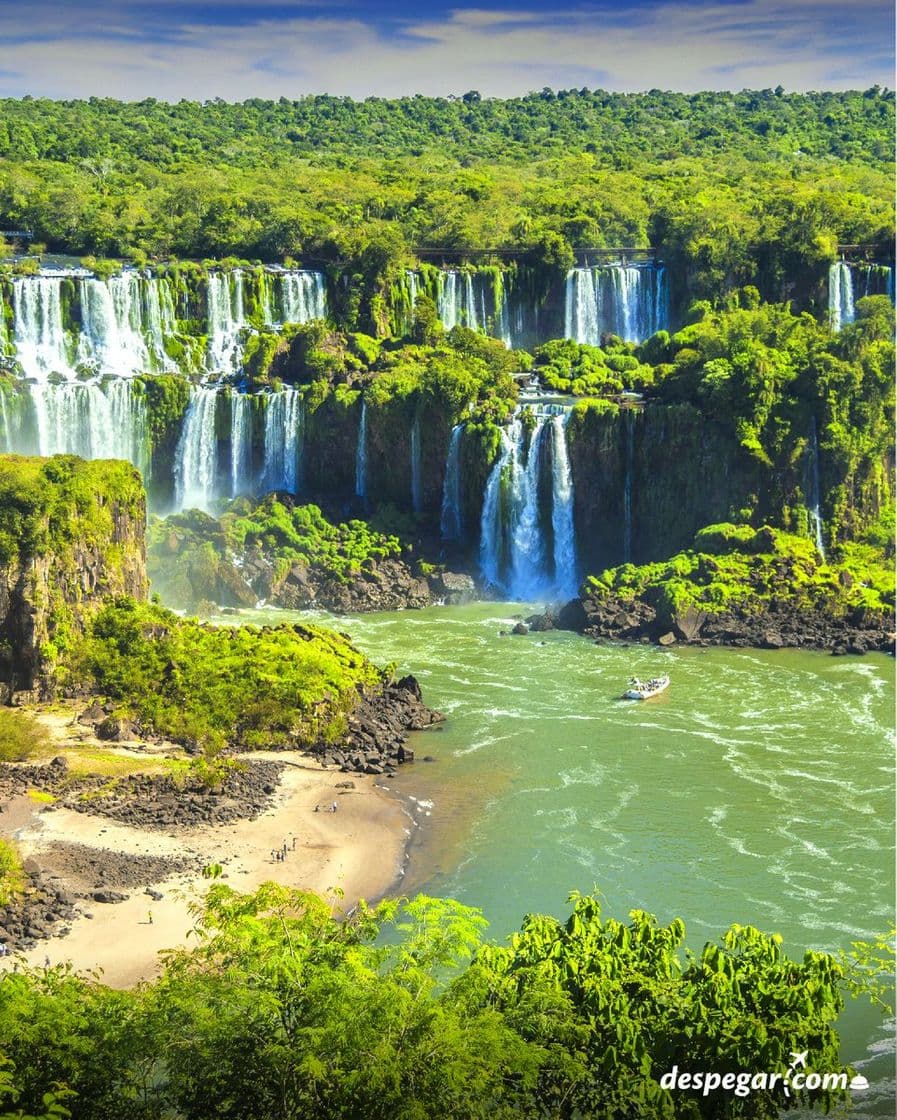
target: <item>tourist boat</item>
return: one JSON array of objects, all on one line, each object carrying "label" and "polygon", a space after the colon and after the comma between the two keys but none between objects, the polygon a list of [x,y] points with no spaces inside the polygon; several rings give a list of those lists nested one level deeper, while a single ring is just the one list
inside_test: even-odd
[{"label": "tourist boat", "polygon": [[628,690],[623,694],[623,699],[646,700],[662,692],[669,686],[670,680],[669,675],[662,675],[643,682],[637,677],[630,678]]}]

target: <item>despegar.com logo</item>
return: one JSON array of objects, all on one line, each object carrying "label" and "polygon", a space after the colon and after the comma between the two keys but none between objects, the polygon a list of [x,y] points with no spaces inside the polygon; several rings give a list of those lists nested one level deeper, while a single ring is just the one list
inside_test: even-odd
[{"label": "despegar.com logo", "polygon": [[677,1064],[660,1078],[660,1087],[669,1090],[676,1089],[701,1093],[705,1098],[715,1091],[724,1090],[742,1098],[749,1096],[751,1092],[767,1092],[779,1089],[789,1098],[792,1091],[799,1092],[806,1090],[847,1090],[860,1091],[868,1088],[869,1082],[860,1074],[849,1080],[846,1071],[821,1073],[806,1070],[807,1051],[791,1053],[792,1061],[786,1072],[755,1072],[743,1071],[722,1073],[701,1071],[681,1073]]}]

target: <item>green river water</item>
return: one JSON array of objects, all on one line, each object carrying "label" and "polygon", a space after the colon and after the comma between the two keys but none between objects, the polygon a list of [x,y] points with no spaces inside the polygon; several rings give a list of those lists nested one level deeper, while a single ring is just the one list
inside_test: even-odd
[{"label": "green river water", "polygon": [[[483,909],[497,939],[516,928],[527,910],[565,914],[568,891],[600,889],[608,916],[624,917],[631,908],[647,909],[664,922],[680,915],[695,949],[736,921],[781,933],[792,956],[810,947],[832,951],[891,928],[894,909],[894,662],[885,656],[838,658],[809,652],[674,649],[594,643],[567,632],[499,637],[527,609],[518,603],[476,603],[468,606],[346,617],[304,614],[348,633],[371,658],[417,675],[428,703],[448,716],[441,728],[411,737],[417,756],[434,755],[436,763],[416,762],[385,783],[408,799],[422,827],[415,830],[404,889],[454,897]],[[852,1116],[894,1116],[893,1024],[866,1003],[850,1006],[840,1025],[846,1059],[859,1067],[872,1084]],[[664,695],[642,704],[619,700],[629,675],[649,676],[669,671],[673,683]],[[286,619],[289,612],[247,612],[246,621]]]}]

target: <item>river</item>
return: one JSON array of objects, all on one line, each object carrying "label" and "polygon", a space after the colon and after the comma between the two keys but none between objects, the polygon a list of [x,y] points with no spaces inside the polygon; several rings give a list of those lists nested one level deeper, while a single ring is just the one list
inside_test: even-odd
[{"label": "river", "polygon": [[[498,636],[529,610],[518,603],[479,603],[466,606],[344,617],[304,614],[349,633],[368,656],[418,676],[427,702],[449,717],[440,729],[412,736],[417,756],[433,755],[435,763],[415,762],[386,784],[414,800],[425,825],[417,834],[404,889],[454,897],[484,910],[494,938],[502,938],[518,926],[525,912],[565,913],[568,891],[599,889],[607,916],[623,917],[632,908],[647,909],[665,923],[678,915],[686,921],[689,944],[696,949],[735,922],[781,933],[791,956],[809,947],[833,951],[890,929],[894,917],[894,662],[885,656],[839,658],[807,652],[598,645],[570,633]],[[854,1004],[841,1019],[844,1058],[860,1068],[872,1086],[851,1116],[894,1116],[893,1025],[867,1004]],[[662,671],[673,677],[669,691],[645,704],[618,699],[629,675],[650,676]],[[247,622],[294,617],[286,612],[246,612]]]}]

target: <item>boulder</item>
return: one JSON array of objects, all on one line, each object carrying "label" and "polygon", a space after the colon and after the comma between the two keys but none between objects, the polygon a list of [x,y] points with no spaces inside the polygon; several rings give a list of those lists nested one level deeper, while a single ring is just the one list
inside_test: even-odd
[{"label": "boulder", "polygon": [[673,625],[676,635],[683,640],[691,641],[698,637],[702,628],[707,620],[707,612],[699,610],[693,604],[684,611],[678,612],[673,619]]},{"label": "boulder", "polygon": [[658,638],[658,644],[665,647],[673,645],[677,641],[675,634],[671,632],[667,632]]},{"label": "boulder", "polygon": [[91,897],[95,902],[105,904],[113,904],[120,903],[127,900],[127,894],[112,890],[106,889],[92,891]]}]

